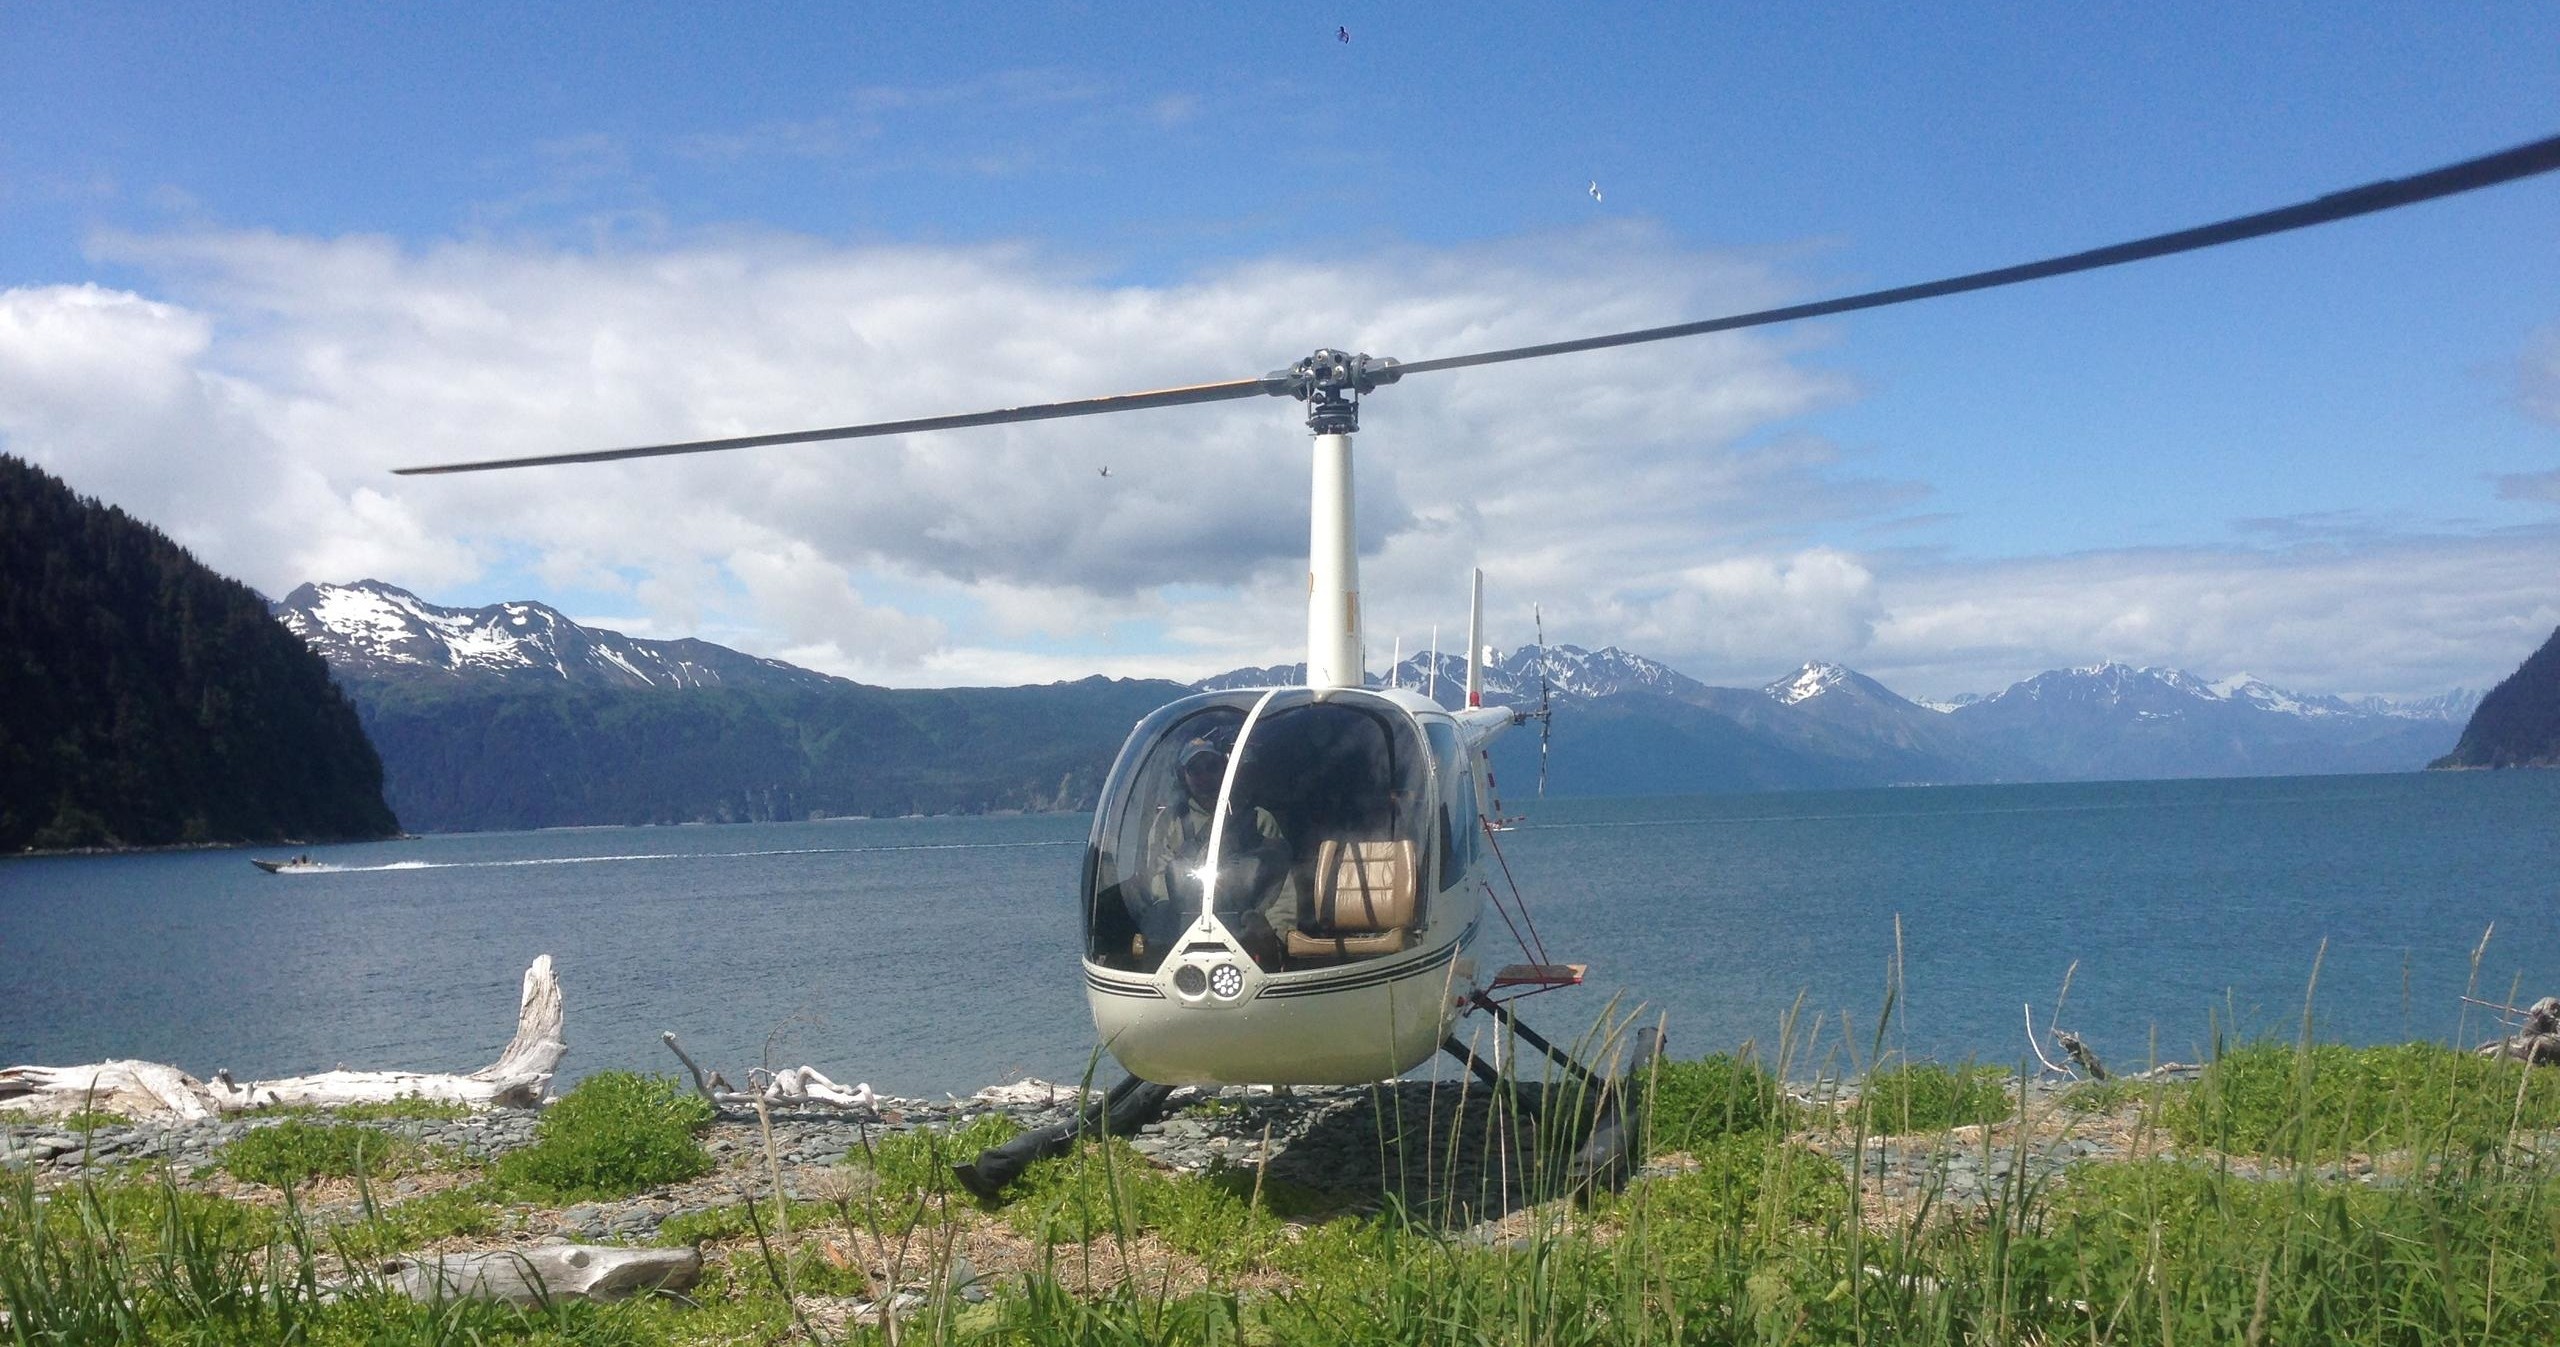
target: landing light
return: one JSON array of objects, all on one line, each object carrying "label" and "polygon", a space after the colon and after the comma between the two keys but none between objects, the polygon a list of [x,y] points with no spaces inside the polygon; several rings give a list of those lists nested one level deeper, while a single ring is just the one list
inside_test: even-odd
[{"label": "landing light", "polygon": [[1221,963],[1213,968],[1208,975],[1208,988],[1220,998],[1230,1000],[1235,999],[1243,989],[1245,979],[1242,970],[1232,963]]}]

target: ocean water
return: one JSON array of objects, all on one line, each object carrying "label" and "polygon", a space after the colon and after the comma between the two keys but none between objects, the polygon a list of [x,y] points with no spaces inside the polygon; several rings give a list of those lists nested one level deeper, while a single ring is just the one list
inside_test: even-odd
[{"label": "ocean water", "polygon": [[[1912,1056],[2014,1063],[2027,1054],[2022,1005],[2061,1019],[2115,1066],[2199,1058],[2215,1029],[2294,1035],[2308,1003],[2320,1034],[2350,1041],[2487,1038],[2496,1026],[2459,998],[2475,982],[2486,999],[2560,994],[2560,772],[2511,772],[1885,790],[1512,803],[1526,818],[1500,841],[1549,957],[1592,965],[1588,985],[1531,999],[1522,1009],[1553,1037],[1582,1032],[1610,1005],[1668,1017],[1675,1054],[1774,1044],[1790,1020],[1797,1067],[1862,1064],[1878,1043]],[[800,1065],[900,1094],[963,1090],[1025,1074],[1074,1079],[1094,1048],[1078,975],[1072,887],[1087,820],[1058,816],[887,820],[457,835],[312,849],[329,872],[269,877],[237,850],[0,861],[0,1061],[62,1064],[131,1056],[250,1078],[344,1066],[466,1071],[491,1061],[511,1030],[518,977],[535,954],[553,954],[566,992],[570,1075],[608,1068],[673,1069],[657,1035],[673,1029],[707,1066]],[[1519,958],[1508,928],[1493,920],[1486,958]],[[1897,985],[1895,1018],[1878,1034],[1878,1015]]]}]

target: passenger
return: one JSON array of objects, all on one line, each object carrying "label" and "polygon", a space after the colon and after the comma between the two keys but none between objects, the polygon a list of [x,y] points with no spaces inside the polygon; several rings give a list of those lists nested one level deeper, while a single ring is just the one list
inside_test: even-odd
[{"label": "passenger", "polygon": [[[1161,811],[1151,826],[1148,844],[1149,867],[1138,918],[1141,933],[1150,949],[1167,949],[1199,913],[1208,876],[1204,869],[1215,824],[1217,797],[1227,774],[1231,740],[1220,732],[1188,740],[1176,758],[1181,804]],[[1298,907],[1291,846],[1270,810],[1233,803],[1223,834],[1216,900],[1217,915],[1263,967],[1277,967],[1284,931],[1297,925]]]}]

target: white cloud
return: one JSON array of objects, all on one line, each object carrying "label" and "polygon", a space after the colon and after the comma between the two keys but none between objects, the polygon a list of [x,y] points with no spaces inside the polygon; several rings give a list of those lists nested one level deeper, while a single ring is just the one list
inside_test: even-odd
[{"label": "white cloud", "polygon": [[776,656],[802,666],[859,678],[913,666],[946,644],[942,623],[867,603],[839,567],[826,562],[806,543],[794,541],[771,547],[743,549],[726,557],[726,570],[739,581],[755,608],[787,643]]},{"label": "white cloud", "polygon": [[2166,549],[2121,551],[1965,565],[1920,564],[1890,575],[1880,587],[1888,609],[1860,666],[1907,694],[1989,692],[2039,671],[2108,659],[2184,668],[2214,677],[2243,671],[2302,691],[2409,696],[2493,684],[2560,626],[2560,530],[2541,529],[2474,537],[2407,537],[2263,550]]},{"label": "white cloud", "polygon": [[[1023,247],[841,247],[761,234],[595,253],[475,242],[412,251],[381,240],[214,232],[100,240],[101,254],[156,278],[153,296],[76,286],[0,292],[0,442],[168,530],[217,566],[276,594],[305,579],[383,578],[427,593],[500,575],[603,596],[655,634],[691,634],[877,681],[931,685],[1114,672],[1187,676],[1302,655],[1307,454],[1296,406],[1269,399],[922,437],[474,476],[392,478],[392,466],[888,419],[1257,374],[1320,342],[1414,358],[1660,323],[1794,297],[1766,267],[1614,225],[1491,244],[1262,261],[1163,286],[1106,285]],[[1497,644],[1527,640],[1529,604],[1544,603],[1552,639],[1627,645],[1715,680],[1756,680],[1811,657],[1841,658],[1923,692],[1982,690],[2018,673],[2110,655],[2277,676],[2290,667],[2308,690],[2430,691],[2446,672],[2512,667],[2512,631],[2551,597],[2552,537],[2263,539],[2255,551],[2074,557],[1971,566],[1839,543],[1923,506],[1925,486],[1880,479],[1796,422],[1857,395],[1854,382],[1814,361],[1827,331],[1729,335],[1410,380],[1372,398],[1360,444],[1364,595],[1376,663],[1394,640],[1461,642],[1466,568],[1488,568]]]}]

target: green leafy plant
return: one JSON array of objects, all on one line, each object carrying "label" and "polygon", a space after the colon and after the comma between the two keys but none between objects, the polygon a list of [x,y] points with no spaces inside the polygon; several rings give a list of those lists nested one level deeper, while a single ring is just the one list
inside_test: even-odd
[{"label": "green leafy plant", "polygon": [[415,1152],[413,1147],[380,1131],[353,1124],[323,1124],[294,1119],[253,1130],[227,1146],[219,1165],[236,1179],[283,1189],[294,1188],[321,1177],[376,1177]]},{"label": "green leafy plant", "polygon": [[611,1199],[690,1179],[709,1172],[715,1166],[697,1138],[714,1116],[709,1104],[668,1077],[608,1071],[586,1078],[546,1111],[537,1125],[535,1144],[502,1157],[493,1176],[501,1190],[545,1200]]},{"label": "green leafy plant", "polygon": [[1788,1128],[1796,1124],[1801,1110],[1786,1099],[1775,1077],[1753,1057],[1717,1054],[1692,1061],[1663,1061],[1654,1070],[1649,1107],[1652,1150],[1687,1150],[1716,1137]]},{"label": "green leafy plant", "polygon": [[331,1231],[333,1249],[343,1257],[372,1260],[455,1236],[485,1235],[495,1230],[497,1214],[484,1189],[477,1185],[450,1189],[373,1209],[365,1219]]},{"label": "green leafy plant", "polygon": [[2007,1089],[2008,1073],[1997,1067],[1967,1065],[1953,1068],[1934,1063],[1914,1063],[1872,1073],[1861,1084],[1856,1107],[1862,1129],[1873,1134],[1905,1134],[2000,1121],[2013,1107]]},{"label": "green leafy plant", "polygon": [[2163,1109],[2163,1122],[2180,1143],[2254,1154],[2329,1155],[2413,1146],[2438,1146],[2457,1151],[2478,1151],[2504,1140],[2513,1124],[2530,1130],[2560,1126],[2560,1078],[2427,1042],[2359,1047],[2320,1045],[2305,1048],[2268,1041],[2228,1050],[2211,1062],[2200,1079]]}]

